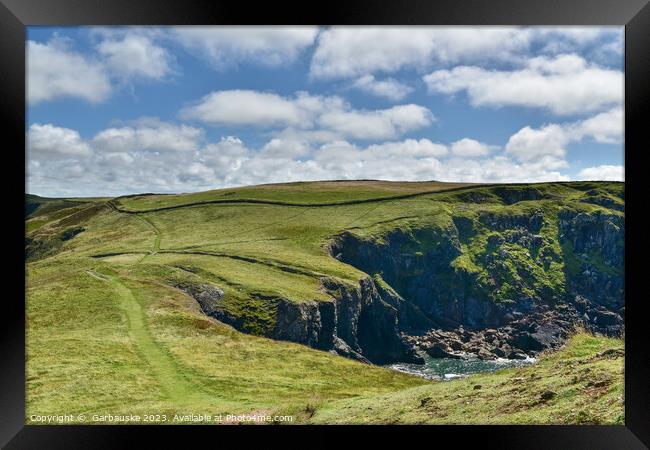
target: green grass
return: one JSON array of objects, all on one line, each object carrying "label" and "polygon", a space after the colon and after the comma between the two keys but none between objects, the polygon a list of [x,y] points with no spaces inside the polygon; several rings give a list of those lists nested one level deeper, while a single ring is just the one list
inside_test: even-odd
[{"label": "green grass", "polygon": [[[488,413],[500,401],[518,404],[518,393],[502,382],[513,374],[485,375],[485,383],[493,383],[494,398],[486,395],[490,390],[473,391],[469,380],[441,384],[359,363],[303,346],[263,338],[275,324],[275,309],[263,298],[283,298],[296,302],[332,300],[321,288],[320,278],[326,275],[354,285],[367,274],[328,255],[327,244],[343,231],[379,243],[396,228],[413,237],[412,253],[417,259],[436,244],[436,232],[457,229],[462,252],[450,269],[475,274],[478,288],[491,274],[484,262],[493,249],[488,246],[488,237],[495,233],[506,236],[509,231],[495,232],[479,222],[483,213],[514,217],[542,210],[546,219],[540,231],[544,250],[535,255],[515,244],[508,244],[503,275],[511,284],[494,295],[494,301],[506,301],[526,287],[536,296],[547,290],[560,293],[574,261],[558,240],[557,214],[564,207],[588,213],[624,214],[583,199],[599,197],[619,206],[624,195],[622,183],[551,183],[497,188],[439,183],[397,183],[356,181],[265,185],[192,194],[124,197],[112,200],[126,209],[150,211],[132,215],[114,209],[107,199],[46,199],[28,196],[32,211],[26,221],[26,234],[37,250],[27,263],[27,419],[32,414],[181,413],[248,413],[259,411],[290,414],[305,422],[317,408],[314,420],[342,422],[366,421],[359,405],[385,404],[385,415],[368,415],[382,422],[459,421],[480,423]],[[574,423],[591,419],[617,424],[622,410],[612,397],[598,397],[598,404],[573,403],[574,415],[550,408],[535,416],[535,405],[505,414],[500,423],[551,422]],[[180,279],[214,284],[225,290],[224,308],[243,321],[245,334],[204,315],[194,300],[171,286]],[[410,408],[413,394],[430,389],[443,394],[445,417],[430,417]],[[563,356],[549,356],[538,367],[542,370],[560,370]],[[509,196],[532,190],[539,199],[508,203]],[[216,200],[232,201],[153,211],[157,208]],[[236,203],[237,199],[265,200],[276,204]],[[542,385],[531,381],[529,404]],[[67,241],[61,237],[80,226],[84,230]],[[606,370],[595,361],[579,363],[594,370]],[[605,340],[593,347],[621,345]],[[378,282],[386,289],[392,289],[377,275]],[[602,412],[601,405],[613,408],[611,413]],[[463,405],[476,397],[475,407]],[[345,203],[325,207],[322,203]],[[527,275],[519,269],[530,266]]]},{"label": "green grass", "polygon": [[135,280],[128,266],[104,263],[84,258],[70,260],[52,258],[30,265],[28,275],[27,332],[27,421],[33,415],[60,414],[132,414],[249,413],[262,410],[297,415],[307,404],[329,399],[400,389],[421,384],[425,381],[377,367],[372,367],[296,344],[275,341],[240,333],[202,314],[194,301],[179,291],[141,275]]},{"label": "green grass", "polygon": [[304,203],[316,204],[320,203],[345,202],[408,195],[426,192],[442,191],[471,185],[466,183],[416,182],[395,182],[375,181],[371,182],[355,181],[325,181],[323,182],[300,182],[262,185],[238,188],[223,189],[189,194],[132,196],[120,198],[119,205],[128,209],[136,210],[160,208],[195,203],[215,201],[232,201],[245,199],[276,202],[284,202],[297,204]]},{"label": "green grass", "polygon": [[[623,424],[624,374],[623,341],[580,333],[574,336],[561,351],[542,356],[538,363],[524,368],[503,370],[492,374],[477,374],[462,380],[444,381],[387,394],[373,395],[327,403],[318,407],[310,423],[395,424],[543,424]],[[547,391],[552,393],[548,399],[542,396]]]}]

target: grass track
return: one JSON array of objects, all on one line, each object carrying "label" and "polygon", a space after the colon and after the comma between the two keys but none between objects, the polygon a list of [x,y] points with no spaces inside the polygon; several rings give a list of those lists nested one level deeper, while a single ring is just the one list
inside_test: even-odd
[{"label": "grass track", "polygon": [[189,382],[179,371],[176,364],[166,352],[152,337],[147,326],[145,314],[143,307],[130,289],[121,281],[117,277],[96,273],[92,271],[86,271],[89,275],[97,279],[108,283],[119,300],[128,322],[128,333],[138,352],[155,377],[163,391],[171,401],[178,405],[189,402],[199,393],[196,387]]}]

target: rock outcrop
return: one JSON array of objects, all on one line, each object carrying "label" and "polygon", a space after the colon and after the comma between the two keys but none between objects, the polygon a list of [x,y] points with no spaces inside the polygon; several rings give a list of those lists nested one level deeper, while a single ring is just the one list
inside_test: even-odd
[{"label": "rock outcrop", "polygon": [[524,316],[502,327],[477,330],[472,330],[461,327],[450,330],[431,330],[422,336],[409,336],[407,339],[409,343],[423,350],[432,357],[459,358],[477,357],[483,359],[505,358],[510,359],[524,359],[529,355],[533,356],[544,350],[558,348],[569,335],[571,321],[565,316],[561,317],[549,310]]},{"label": "rock outcrop", "polygon": [[590,214],[565,210],[559,214],[559,235],[560,241],[566,244],[564,257],[569,268],[569,290],[573,294],[587,299],[614,311],[620,310],[624,305],[624,279],[623,275],[624,267],[624,249],[625,229],[623,216],[599,212]]},{"label": "rock outcrop", "polygon": [[[416,230],[411,234],[398,229],[390,232],[381,240],[361,239],[350,233],[343,233],[332,243],[331,250],[341,260],[369,274],[379,274],[404,299],[415,306],[423,313],[427,320],[416,323],[403,323],[400,328],[407,333],[418,333],[432,327],[447,329],[463,324],[479,327],[495,326],[499,324],[502,309],[493,302],[479,298],[481,292],[474,292],[477,281],[476,274],[463,270],[456,270],[451,263],[462,254],[458,233],[455,227]],[[429,248],[421,248],[420,242],[430,243]]]},{"label": "rock outcrop", "polygon": [[401,335],[399,327],[399,318],[401,314],[406,316],[417,314],[412,311],[408,312],[409,306],[395,293],[389,289],[382,288],[381,284],[370,278],[361,279],[358,287],[353,287],[332,278],[323,278],[323,286],[334,298],[334,316],[336,325],[334,331],[337,337],[342,340],[355,352],[362,355],[374,363],[383,364],[401,361],[418,362],[420,359],[412,348],[408,346]]},{"label": "rock outcrop", "polygon": [[58,233],[47,234],[32,236],[25,236],[25,258],[30,261],[34,261],[54,254],[62,248],[65,242],[74,238],[86,229],[80,225],[75,227],[68,228]]},{"label": "rock outcrop", "polygon": [[[369,277],[361,280],[358,288],[333,278],[325,278],[321,280],[323,289],[332,296],[332,301],[318,301],[296,302],[281,298],[265,298],[269,305],[275,307],[276,315],[275,325],[266,337],[299,343],[361,361],[382,364],[405,361],[418,363],[422,361],[413,348],[407,344],[399,328],[399,320],[400,312],[406,318],[414,321],[419,313],[389,289],[382,288],[376,281]],[[212,284],[182,282],[174,285],[196,299],[204,313],[245,332],[241,319],[231,313],[223,306],[224,291]]]},{"label": "rock outcrop", "polygon": [[[540,209],[506,214],[487,210],[471,216],[454,216],[451,225],[408,230],[394,229],[378,238],[368,238],[345,232],[336,237],[329,248],[333,256],[369,274],[379,274],[406,304],[414,305],[425,318],[416,323],[397,317],[399,330],[409,335],[408,342],[435,357],[461,357],[470,353],[486,359],[498,357],[515,358],[558,347],[577,325],[597,332],[613,335],[622,332],[624,312],[624,217],[620,214],[601,211],[589,212],[560,209],[556,215]],[[538,199],[535,189],[498,193],[507,197],[508,203],[526,199]],[[467,249],[470,244],[474,246],[471,255]]]},{"label": "rock outcrop", "polygon": [[205,283],[175,282],[174,286],[194,298],[197,302],[205,314],[213,317],[222,322],[230,325],[241,331],[243,324],[241,318],[236,316],[228,311],[223,304],[223,300],[225,295],[223,290],[211,284]]}]

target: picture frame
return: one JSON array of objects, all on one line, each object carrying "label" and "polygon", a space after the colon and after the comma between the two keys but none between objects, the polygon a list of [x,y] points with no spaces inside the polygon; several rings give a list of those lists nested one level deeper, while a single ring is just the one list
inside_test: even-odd
[{"label": "picture frame", "polygon": [[[253,6],[243,2],[219,1],[113,0],[110,4],[96,0],[0,0],[0,81],[0,114],[5,127],[5,155],[10,156],[5,184],[7,219],[11,224],[6,234],[12,259],[25,252],[20,243],[24,237],[24,197],[19,179],[25,170],[25,123],[25,47],[27,26],[104,25],[246,25],[269,24],[381,25],[625,25],[625,123],[626,211],[627,221],[625,292],[626,297],[625,426],[475,426],[343,427],[345,432],[363,439],[368,436],[383,440],[389,434],[404,433],[412,443],[416,438],[463,443],[472,440],[485,448],[587,448],[591,449],[644,448],[650,444],[650,387],[650,353],[646,344],[645,307],[640,287],[644,265],[640,263],[645,234],[641,226],[642,178],[645,118],[650,109],[650,8],[648,0],[576,0],[561,2],[541,2],[509,0],[411,1],[378,3],[367,0],[352,0],[315,5],[305,4],[300,8],[290,4],[263,3]],[[7,448],[117,448],[132,445],[134,439],[144,439],[150,444],[155,440],[169,444],[204,438],[216,443],[217,435],[228,434],[244,441],[257,434],[269,438],[278,433],[295,442],[314,442],[333,431],[343,431],[340,427],[258,427],[252,432],[251,427],[77,426],[25,426],[25,307],[24,264],[7,262],[4,275],[13,289],[5,291],[2,334],[2,365],[0,389],[0,443]]]}]

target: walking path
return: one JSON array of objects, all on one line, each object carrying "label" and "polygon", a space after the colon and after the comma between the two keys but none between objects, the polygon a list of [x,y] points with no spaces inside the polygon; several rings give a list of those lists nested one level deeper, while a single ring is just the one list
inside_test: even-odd
[{"label": "walking path", "polygon": [[150,333],[146,321],[146,314],[143,307],[131,290],[118,277],[99,274],[92,271],[86,271],[89,275],[96,279],[109,284],[119,300],[122,309],[127,317],[129,337],[135,346],[138,353],[148,366],[167,397],[177,405],[186,402],[193,397],[199,395],[197,388],[180,373],[173,359],[161,345],[156,342]]}]

